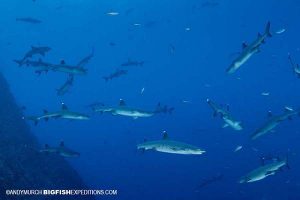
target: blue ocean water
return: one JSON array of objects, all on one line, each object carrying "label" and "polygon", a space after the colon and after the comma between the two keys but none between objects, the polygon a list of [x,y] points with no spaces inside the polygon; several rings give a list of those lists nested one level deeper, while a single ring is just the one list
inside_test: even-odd
[{"label": "blue ocean water", "polygon": [[[59,110],[62,101],[71,109],[92,116],[89,121],[50,120],[46,122],[40,122],[37,127],[28,122],[41,144],[58,145],[61,140],[69,147],[81,153],[80,158],[66,158],[79,173],[90,188],[99,189],[118,189],[118,197],[99,197],[99,199],[167,199],[171,200],[188,199],[273,199],[300,199],[299,148],[299,119],[284,121],[273,132],[254,141],[250,141],[249,136],[262,124],[267,120],[267,112],[271,110],[275,114],[281,114],[285,105],[296,109],[300,107],[299,96],[300,83],[288,60],[288,52],[292,55],[294,60],[300,63],[299,34],[298,26],[300,2],[296,0],[277,1],[239,0],[193,0],[185,1],[175,0],[147,1],[129,0],[125,1],[83,0],[13,0],[1,2],[0,14],[1,30],[1,71],[5,76],[16,99],[20,106],[26,106],[25,116],[42,114],[44,108],[50,111]],[[57,96],[56,91],[66,80],[66,74],[53,72],[37,75],[31,67],[19,67],[12,60],[21,58],[33,46],[48,46],[53,49],[41,59],[55,64],[63,60],[68,64],[75,64],[94,50],[94,56],[86,66],[88,73],[83,76],[75,76],[74,83],[69,92],[63,96]],[[155,109],[158,102],[176,108],[172,114],[160,115],[149,118],[134,119],[126,117],[95,113],[85,106],[94,102],[101,102],[107,105],[118,105],[120,99],[126,100],[127,105],[148,110]],[[207,151],[202,155],[181,155],[152,152],[140,153],[135,146],[145,140],[161,139],[164,129],[168,132],[170,138],[199,146]],[[260,166],[260,156],[269,154],[282,156],[289,152],[290,170],[285,170],[258,182],[243,184],[238,183],[240,177]],[[266,43],[261,45],[260,52],[256,54],[234,74],[226,74],[225,70],[242,49],[242,43],[255,41],[258,32],[263,33],[267,21],[271,22],[272,37],[266,39]],[[243,122],[243,131],[235,131],[229,128],[223,129],[221,119],[213,117],[213,112],[206,102],[207,97],[219,104],[229,104],[231,114]],[[143,66],[127,66],[128,74],[106,82],[101,78],[113,72],[129,59],[133,60],[144,61]],[[15,21],[20,17],[31,17],[41,20],[40,25]],[[223,178],[204,187],[200,186],[203,181],[222,174]],[[240,145],[245,146],[241,151],[234,152],[235,148]],[[283,28],[287,30],[281,34],[274,33]],[[107,14],[110,12],[118,12],[115,16]],[[261,95],[265,91],[269,96]]]}]

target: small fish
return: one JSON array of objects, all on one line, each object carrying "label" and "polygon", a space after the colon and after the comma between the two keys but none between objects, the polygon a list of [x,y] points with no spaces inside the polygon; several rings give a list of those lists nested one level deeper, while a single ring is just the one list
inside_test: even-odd
[{"label": "small fish", "polygon": [[240,150],[244,147],[241,146],[237,146],[234,151],[235,152],[241,151]]},{"label": "small fish", "polygon": [[141,90],[141,94],[143,94],[145,89],[144,86]]},{"label": "small fish", "polygon": [[268,92],[262,92],[261,95],[264,96],[269,96],[271,94]]},{"label": "small fish", "polygon": [[105,14],[112,16],[116,16],[120,14],[117,12],[109,12]]},{"label": "small fish", "polygon": [[182,104],[183,103],[187,104],[191,102],[187,100],[182,100]]},{"label": "small fish", "polygon": [[280,28],[277,32],[276,30],[276,34],[281,34],[285,32],[287,30],[283,28],[281,30]]},{"label": "small fish", "polygon": [[186,31],[190,31],[192,29],[188,27],[185,28]]}]

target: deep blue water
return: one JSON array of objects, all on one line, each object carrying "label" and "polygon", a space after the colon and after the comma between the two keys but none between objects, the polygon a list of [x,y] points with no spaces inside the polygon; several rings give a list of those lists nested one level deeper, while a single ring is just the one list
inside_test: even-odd
[{"label": "deep blue water", "polygon": [[[60,110],[60,103],[64,102],[70,109],[89,114],[92,118],[88,121],[51,120],[35,126],[28,122],[41,144],[57,145],[62,139],[68,147],[81,152],[80,158],[67,159],[81,175],[88,186],[97,189],[118,189],[119,195],[113,198],[104,197],[98,199],[167,199],[172,200],[187,199],[191,200],[202,199],[300,199],[299,148],[299,119],[284,122],[277,127],[274,133],[269,134],[253,142],[249,140],[249,135],[267,119],[267,111],[271,110],[275,114],[281,114],[285,105],[297,109],[300,105],[300,83],[288,61],[287,56],[289,51],[300,64],[299,33],[300,1],[296,0],[242,0],[214,0],[219,4],[214,6],[202,6],[206,0],[173,1],[169,0],[153,1],[129,0],[125,1],[83,0],[37,0],[33,2],[29,0],[2,0],[0,11],[1,28],[0,32],[1,68],[19,105],[26,106],[25,115],[41,114],[43,109],[51,110]],[[76,76],[74,84],[70,92],[62,97],[58,97],[55,90],[67,79],[65,74],[51,72],[39,76],[29,67],[19,67],[11,60],[20,58],[29,50],[31,45],[49,46],[53,49],[43,58],[49,62],[57,63],[61,60],[71,64],[76,63],[95,49],[95,57],[87,64],[88,72],[87,76]],[[149,110],[154,109],[158,102],[175,107],[173,115],[160,115],[150,118],[136,119],[106,114],[96,114],[84,106],[99,100],[107,105],[117,105],[121,97],[128,105]],[[150,140],[161,139],[163,130],[167,130],[171,138],[193,144],[207,150],[205,154],[198,156],[175,155],[156,152],[147,152],[142,154],[136,150],[136,145],[146,139]],[[289,152],[291,170],[285,170],[258,182],[246,184],[237,183],[240,177],[260,165],[259,156],[271,153],[275,155],[284,155]],[[226,74],[225,70],[240,51],[243,41],[252,42],[257,36],[257,32],[263,32],[267,20],[271,21],[272,38],[267,38],[266,43],[261,46],[261,52],[255,55],[233,75]],[[206,103],[206,97],[218,103],[230,105],[230,113],[243,122],[244,128],[240,133],[229,128],[222,130],[222,120],[212,117],[212,111]],[[134,66],[128,67],[128,74],[106,83],[102,77],[112,72],[129,58],[133,60],[146,61],[142,67]],[[199,189],[198,187],[202,180],[223,173],[224,179]],[[16,22],[16,17],[32,17],[42,20],[41,24],[32,24]],[[234,153],[235,146],[247,144],[241,151]],[[277,35],[273,32],[285,27],[286,32]],[[112,11],[120,12],[116,17],[105,14]],[[261,92],[269,92],[270,96],[262,96]],[[170,44],[176,49],[172,54]],[[133,26],[137,22],[142,26]]]}]

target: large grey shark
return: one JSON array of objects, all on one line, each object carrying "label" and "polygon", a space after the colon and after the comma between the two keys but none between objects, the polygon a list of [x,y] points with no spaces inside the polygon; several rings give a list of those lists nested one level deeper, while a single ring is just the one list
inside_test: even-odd
[{"label": "large grey shark", "polygon": [[152,150],[165,153],[177,154],[190,155],[200,155],[204,153],[205,153],[205,151],[195,146],[185,143],[173,140],[170,140],[167,133],[165,131],[163,134],[163,139],[154,141],[146,141],[143,143],[137,145],[137,149],[142,150]]},{"label": "large grey shark", "polygon": [[287,159],[274,161],[273,162],[262,166],[250,172],[246,175],[240,178],[239,183],[249,183],[261,180],[266,178],[269,176],[274,175],[280,170],[284,167],[289,167],[288,164],[288,159],[286,158]]},{"label": "large grey shark", "polygon": [[87,120],[91,119],[87,115],[76,112],[70,111],[64,103],[62,103],[62,108],[60,111],[54,112],[49,112],[46,110],[44,110],[44,114],[39,116],[32,116],[26,117],[24,118],[33,121],[35,125],[37,125],[39,121],[43,119],[46,121],[47,121],[50,119],[62,119],[79,120]]},{"label": "large grey shark", "polygon": [[209,99],[207,99],[207,102],[211,108],[212,108],[214,112],[214,116],[220,115],[223,120],[226,123],[223,126],[224,128],[229,126],[235,130],[239,131],[243,129],[243,128],[240,121],[235,120],[230,114],[229,112],[229,108],[228,105],[226,110],[224,109],[220,106],[218,106],[213,102]]},{"label": "large grey shark", "polygon": [[259,128],[251,135],[251,139],[254,140],[270,132],[275,128],[282,122],[285,120],[290,119],[291,119],[292,116],[299,114],[299,112],[300,111],[296,110],[297,111],[289,109],[286,108],[284,113],[280,115],[271,117],[268,121]]},{"label": "large grey shark", "polygon": [[60,64],[54,64],[51,66],[51,70],[55,72],[61,72],[69,74],[78,75],[86,75],[87,73],[87,69],[83,68],[84,67],[77,66],[65,65],[67,64],[63,61],[62,60]]},{"label": "large grey shark", "polygon": [[64,141],[63,143],[62,141],[58,147],[50,147],[50,146],[46,144],[44,149],[42,149],[38,152],[45,153],[53,153],[61,155],[59,156],[68,157],[79,157],[80,155],[81,154],[68,148],[64,145]]},{"label": "large grey shark", "polygon": [[44,72],[46,73],[51,70],[52,70],[52,64],[50,63],[45,62],[41,59],[37,60],[39,61],[29,60],[28,59],[24,61],[20,60],[13,60],[20,65],[25,65],[29,67],[33,67],[35,71],[35,73],[39,74],[39,75]]},{"label": "large grey shark", "polygon": [[242,51],[239,55],[232,63],[227,69],[226,72],[229,74],[231,74],[235,72],[252,57],[254,54],[259,52],[259,48],[264,42],[265,44],[265,39],[272,36],[270,32],[270,22],[268,22],[266,26],[264,34],[261,35],[259,32],[258,35],[257,39],[250,44],[248,45],[245,43],[243,43],[243,49]]},{"label": "large grey shark", "polygon": [[119,106],[113,107],[99,106],[95,108],[94,109],[95,112],[106,113],[110,113],[113,115],[119,115],[124,116],[131,117],[135,119],[140,118],[152,117],[153,115],[157,113],[157,110],[153,111],[145,111],[140,109],[132,108],[127,106],[124,100],[121,99],[119,103]]}]

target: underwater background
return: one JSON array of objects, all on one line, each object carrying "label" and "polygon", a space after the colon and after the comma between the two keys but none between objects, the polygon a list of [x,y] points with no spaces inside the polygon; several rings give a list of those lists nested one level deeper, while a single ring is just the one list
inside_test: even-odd
[{"label": "underwater background", "polygon": [[[282,113],[285,105],[295,109],[300,108],[300,79],[295,75],[287,58],[289,52],[300,63],[299,35],[300,1],[296,0],[242,0],[218,0],[212,1],[202,0],[159,0],[150,1],[132,0],[35,0],[1,0],[0,15],[0,49],[1,69],[19,105],[25,107],[24,116],[35,114],[42,114],[43,109],[51,110],[59,110],[63,101],[70,109],[88,114],[92,119],[85,121],[51,120],[34,125],[28,120],[32,131],[42,144],[58,145],[61,140],[69,147],[81,153],[79,158],[66,158],[80,175],[88,187],[96,189],[118,189],[117,197],[97,197],[101,199],[167,199],[171,200],[188,199],[247,199],[281,199],[293,200],[300,199],[299,146],[300,137],[299,126],[300,119],[296,117],[279,125],[274,132],[254,141],[249,140],[249,136],[266,120],[268,111],[278,114]],[[38,75],[29,67],[19,67],[13,60],[21,57],[33,46],[49,46],[52,50],[42,59],[56,63],[62,60],[69,64],[76,63],[94,50],[94,56],[87,65],[87,75],[75,77],[74,84],[68,93],[62,96],[57,96],[56,90],[66,81],[66,74],[51,72]],[[86,106],[94,102],[101,102],[106,105],[118,105],[120,99],[125,100],[127,105],[153,111],[159,102],[175,108],[174,113],[146,118],[135,119],[96,113]],[[178,155],[147,151],[143,153],[137,150],[136,145],[146,140],[161,139],[163,131],[167,131],[170,138],[198,146],[207,152],[202,155]],[[285,33],[275,34],[262,45],[259,53],[255,55],[234,74],[226,74],[225,70],[240,51],[244,41],[251,42],[256,38],[258,32],[263,32],[266,22],[271,21],[271,33],[284,27]],[[258,182],[243,184],[238,183],[241,176],[260,166],[260,157],[265,155],[284,156],[288,153],[290,170],[285,170]],[[229,105],[231,113],[243,123],[244,129],[238,132],[228,128],[222,128],[223,123],[221,119],[213,117],[213,112],[206,102],[207,97],[220,104]],[[107,82],[102,78],[116,69],[129,60],[136,60],[145,62],[142,66],[127,66],[128,74]],[[32,17],[43,21],[39,24],[23,23],[15,20],[19,17]],[[222,174],[222,179],[202,187],[201,182]],[[234,152],[235,148],[240,145],[244,146],[240,151]],[[119,12],[110,16],[109,12]]]}]

